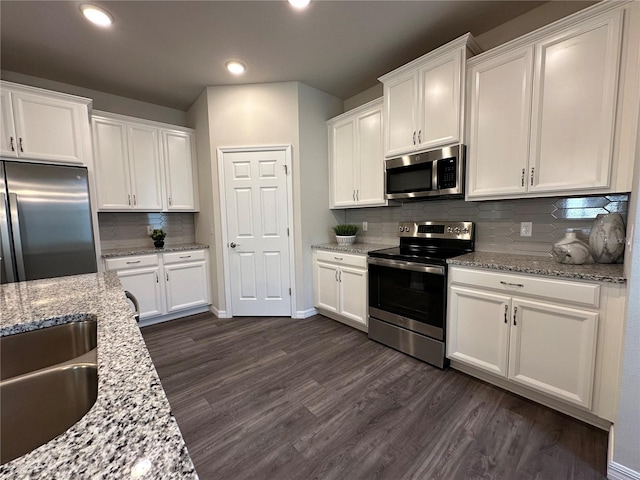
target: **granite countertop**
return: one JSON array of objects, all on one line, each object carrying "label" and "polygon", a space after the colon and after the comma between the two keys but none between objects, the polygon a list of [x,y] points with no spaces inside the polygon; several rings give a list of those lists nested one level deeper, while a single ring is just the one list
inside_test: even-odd
[{"label": "granite countertop", "polygon": [[194,243],[192,244],[170,245],[166,245],[162,248],[148,247],[138,248],[132,247],[113,249],[103,250],[101,254],[102,258],[107,258],[125,256],[150,254],[192,250],[209,249],[208,245]]},{"label": "granite countertop", "polygon": [[523,273],[588,280],[616,283],[626,283],[622,264],[597,264],[571,265],[558,263],[552,257],[547,257],[507,254],[476,251],[468,254],[448,259],[449,264]]},{"label": "granite countertop", "polygon": [[336,243],[321,244],[317,245],[312,245],[311,249],[334,251],[339,251],[347,253],[362,254],[366,254],[370,251],[388,248],[391,248],[398,245],[367,243],[361,243],[357,242],[349,245],[343,245]]},{"label": "granite countertop", "polygon": [[[0,337],[95,316],[97,320],[98,396],[96,402],[85,416],[65,432],[29,453],[0,466],[0,477],[18,479],[38,478],[145,479],[197,479],[198,477],[154,366],[115,272],[106,272],[0,285]],[[147,474],[136,475],[148,469]]]}]

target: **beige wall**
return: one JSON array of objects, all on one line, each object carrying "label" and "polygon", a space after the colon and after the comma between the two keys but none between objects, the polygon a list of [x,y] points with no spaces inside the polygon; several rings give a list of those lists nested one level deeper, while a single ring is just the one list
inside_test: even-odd
[{"label": "beige wall", "polygon": [[171,108],[106,93],[77,86],[13,72],[2,70],[0,76],[3,80],[12,82],[88,98],[93,99],[93,109],[176,125],[183,126],[189,126],[186,121],[186,113],[182,111]]}]

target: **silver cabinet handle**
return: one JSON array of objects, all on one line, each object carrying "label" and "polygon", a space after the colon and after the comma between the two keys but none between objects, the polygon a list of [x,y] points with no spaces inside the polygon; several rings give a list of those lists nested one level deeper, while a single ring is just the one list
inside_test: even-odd
[{"label": "silver cabinet handle", "polygon": [[520,287],[524,287],[524,284],[515,283],[511,283],[502,281],[500,281],[500,284],[508,286]]},{"label": "silver cabinet handle", "polygon": [[134,193],[133,198],[133,204],[136,205],[137,205],[136,193],[135,195]]},{"label": "silver cabinet handle", "polygon": [[169,207],[170,206],[172,206],[172,199],[170,195],[168,198]]},{"label": "silver cabinet handle", "polygon": [[132,195],[128,194],[128,205],[132,206],[131,205],[131,196]]},{"label": "silver cabinet handle", "polygon": [[357,200],[356,199],[355,194],[355,190],[353,190],[352,195],[353,201]]},{"label": "silver cabinet handle", "polygon": [[508,305],[505,305],[504,319],[504,323],[507,324],[508,322]]},{"label": "silver cabinet handle", "polygon": [[338,271],[336,268],[335,273],[335,279],[337,283],[338,281]]},{"label": "silver cabinet handle", "polygon": [[141,262],[140,260],[136,261],[127,261],[126,264],[137,264]]},{"label": "silver cabinet handle", "polygon": [[517,326],[516,318],[517,312],[517,306],[515,307],[514,308],[513,322],[514,326]]},{"label": "silver cabinet handle", "polygon": [[525,168],[522,169],[521,178],[521,186],[523,186],[524,188],[525,182]]},{"label": "silver cabinet handle", "polygon": [[191,258],[191,255],[187,255],[185,256],[180,256],[179,258],[183,259],[190,258]]},{"label": "silver cabinet handle", "polygon": [[334,259],[340,261],[344,260],[343,259],[343,257],[338,257],[334,256]]},{"label": "silver cabinet handle", "polygon": [[169,273],[167,270],[166,275],[166,281],[169,281]]},{"label": "silver cabinet handle", "polygon": [[533,186],[534,182],[534,167],[532,167],[531,170],[530,185]]},{"label": "silver cabinet handle", "polygon": [[10,145],[11,151],[15,151],[14,143],[14,139],[11,135],[10,140]]},{"label": "silver cabinet handle", "polygon": [[356,201],[359,201],[359,189],[357,189],[356,192]]},{"label": "silver cabinet handle", "polygon": [[414,130],[413,135],[413,145],[416,145],[416,133]]},{"label": "silver cabinet handle", "polygon": [[342,272],[343,271],[339,270],[339,281],[341,284],[342,279],[341,281]]},{"label": "silver cabinet handle", "polygon": [[12,229],[14,249],[17,271],[18,281],[26,281],[26,275],[21,236],[21,231],[18,204],[18,196],[14,193],[9,193],[10,215],[12,221],[13,227]]},{"label": "silver cabinet handle", "polygon": [[20,152],[24,152],[23,147],[23,140],[20,136],[19,140],[19,144]]},{"label": "silver cabinet handle", "polygon": [[421,130],[419,130],[418,133],[418,144],[422,143],[421,142]]},{"label": "silver cabinet handle", "polygon": [[156,283],[159,283],[159,280],[157,272],[155,273]]}]

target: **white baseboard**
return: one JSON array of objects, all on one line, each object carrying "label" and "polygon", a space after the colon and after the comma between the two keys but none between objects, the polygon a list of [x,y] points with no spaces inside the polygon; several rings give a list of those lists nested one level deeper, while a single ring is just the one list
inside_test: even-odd
[{"label": "white baseboard", "polygon": [[228,314],[226,310],[220,310],[215,307],[216,306],[211,305],[210,310],[210,312],[214,314],[217,318],[221,318],[225,319],[227,318],[231,318]]},{"label": "white baseboard", "polygon": [[299,319],[304,319],[308,318],[317,314],[317,312],[315,308],[309,308],[311,309],[304,310],[300,310],[296,311],[292,317],[292,318]]},{"label": "white baseboard", "polygon": [[609,461],[607,467],[607,478],[611,480],[640,480],[640,472],[635,471],[622,465],[618,463],[613,461]]},{"label": "white baseboard", "polygon": [[145,319],[141,319],[139,323],[138,322],[139,327],[144,327],[172,320],[210,311],[207,305],[203,307],[198,307],[155,317]]}]

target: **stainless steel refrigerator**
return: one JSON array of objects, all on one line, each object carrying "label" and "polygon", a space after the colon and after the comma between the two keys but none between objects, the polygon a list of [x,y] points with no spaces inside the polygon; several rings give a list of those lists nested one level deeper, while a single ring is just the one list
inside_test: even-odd
[{"label": "stainless steel refrigerator", "polygon": [[6,161],[0,161],[0,283],[40,279],[93,272],[97,271],[95,248],[90,207],[87,174],[87,168]]}]

